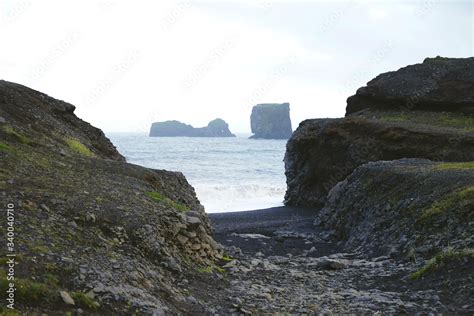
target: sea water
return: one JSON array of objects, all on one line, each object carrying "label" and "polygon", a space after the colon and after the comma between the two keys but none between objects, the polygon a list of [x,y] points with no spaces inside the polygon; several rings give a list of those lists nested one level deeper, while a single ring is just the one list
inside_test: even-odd
[{"label": "sea water", "polygon": [[128,162],[151,168],[182,172],[196,191],[197,195],[207,212],[218,212],[241,211],[281,206],[286,188],[283,159],[285,151],[286,140],[258,140],[248,139],[248,135],[240,135],[234,138],[204,138],[182,137],[150,137],[146,134],[116,133],[108,133],[107,135],[118,149],[126,158]]}]

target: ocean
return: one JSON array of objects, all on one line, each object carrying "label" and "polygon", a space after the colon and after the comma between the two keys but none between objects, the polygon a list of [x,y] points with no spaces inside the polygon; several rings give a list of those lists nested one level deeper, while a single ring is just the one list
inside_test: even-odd
[{"label": "ocean", "polygon": [[286,140],[254,140],[248,139],[248,135],[240,135],[234,138],[203,138],[181,137],[150,137],[146,134],[130,133],[106,133],[109,138],[130,163],[156,169],[163,169],[182,172],[196,191],[198,197],[208,213],[252,210],[272,207],[281,206],[286,188],[283,159],[285,152]]}]

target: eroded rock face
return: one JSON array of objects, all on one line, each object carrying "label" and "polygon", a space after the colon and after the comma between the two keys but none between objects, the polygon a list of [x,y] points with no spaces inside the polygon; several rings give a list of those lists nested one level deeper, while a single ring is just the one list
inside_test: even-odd
[{"label": "eroded rock face", "polygon": [[355,168],[369,161],[392,160],[410,157],[415,158],[425,158],[437,161],[474,161],[474,126],[472,117],[460,114],[446,114],[426,112],[413,112],[402,114],[395,112],[365,112],[342,119],[307,120],[301,123],[287,144],[287,150],[285,156],[285,166],[287,181],[286,204],[291,205],[321,206],[325,203],[327,194],[332,187],[352,173]]},{"label": "eroded rock face", "polygon": [[[23,292],[17,298],[17,309],[31,313],[65,313],[69,307],[62,302],[59,290],[68,292],[76,303],[76,307],[100,314],[142,313],[147,314],[181,314],[189,308],[195,311],[200,307],[187,307],[185,300],[191,289],[176,285],[176,277],[195,273],[195,269],[213,264],[222,254],[221,246],[212,239],[208,220],[193,188],[181,173],[149,169],[127,163],[100,131],[74,116],[73,106],[17,84],[0,81],[0,193],[3,200],[14,204],[17,218],[15,230],[18,234],[16,251],[22,255],[21,268],[16,271],[15,277],[26,285]],[[33,282],[46,289],[41,297],[28,297],[28,285]],[[92,301],[87,304],[77,298],[82,296],[87,292]],[[175,299],[180,301],[178,307]]]},{"label": "eroded rock face", "polygon": [[289,103],[283,103],[281,104],[259,104],[253,107],[251,117],[251,130],[254,135],[250,138],[257,139],[261,138],[264,139],[287,139],[291,136],[292,132],[291,120],[289,115],[290,107]]},{"label": "eroded rock face", "polygon": [[474,98],[474,58],[458,59],[435,58],[426,59],[424,63],[406,67],[394,72],[385,73],[372,80],[367,86],[359,89],[356,95],[348,99],[346,118],[323,120],[307,120],[302,122],[289,141],[285,158],[285,167],[287,179],[287,189],[285,200],[287,205],[321,206],[325,203],[327,194],[334,185],[352,173],[355,168],[369,161],[388,160],[407,158],[424,158],[436,161],[474,161],[474,115],[471,111]]},{"label": "eroded rock face", "polygon": [[178,121],[173,121],[157,122],[153,123],[151,127],[149,136],[156,137],[177,137],[181,136],[190,137],[235,137],[235,135],[230,132],[228,124],[223,120],[218,118],[210,122],[207,127],[195,128],[190,125],[185,124]]},{"label": "eroded rock face", "polygon": [[474,113],[474,58],[427,58],[423,63],[408,66],[395,71],[384,73],[371,80],[366,87],[359,88],[356,94],[348,98],[346,114],[350,114],[366,108],[375,109],[442,111],[454,111]]}]

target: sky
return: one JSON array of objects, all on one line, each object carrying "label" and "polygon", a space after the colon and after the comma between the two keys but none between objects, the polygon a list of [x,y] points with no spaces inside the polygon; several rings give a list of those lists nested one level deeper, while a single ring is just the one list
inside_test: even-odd
[{"label": "sky", "polygon": [[107,132],[148,132],[152,121],[178,120],[199,128],[218,116],[227,121],[233,133],[250,133],[250,111],[255,104],[289,102],[294,130],[303,119],[344,116],[347,97],[380,73],[396,70],[407,65],[421,62],[427,57],[469,57],[474,55],[474,10],[472,1],[419,0],[415,1],[375,1],[363,0],[341,1],[266,1],[254,0],[228,1],[84,0],[80,1],[50,0],[0,0],[0,32],[2,43],[0,54],[0,78],[22,84],[75,105],[76,115]]}]

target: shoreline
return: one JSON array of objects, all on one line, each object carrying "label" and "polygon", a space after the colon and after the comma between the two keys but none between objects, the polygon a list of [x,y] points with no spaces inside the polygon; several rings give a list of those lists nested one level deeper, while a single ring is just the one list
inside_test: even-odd
[{"label": "shoreline", "polygon": [[[211,222],[213,233],[213,238],[226,247],[234,247],[240,249],[245,255],[254,255],[259,252],[267,256],[292,254],[293,256],[307,254],[314,246],[318,251],[313,254],[319,256],[329,254],[335,251],[335,246],[332,242],[317,241],[312,238],[305,237],[314,236],[320,231],[312,224],[318,210],[317,208],[307,208],[282,206],[238,212],[214,213],[207,214]],[[308,239],[313,241],[308,243]]]}]

